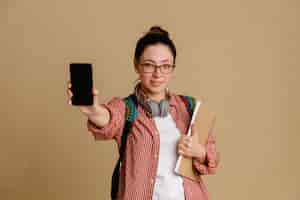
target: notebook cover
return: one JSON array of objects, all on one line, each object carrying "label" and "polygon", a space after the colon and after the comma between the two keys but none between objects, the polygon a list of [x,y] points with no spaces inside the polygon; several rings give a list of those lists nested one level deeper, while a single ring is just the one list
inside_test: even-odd
[{"label": "notebook cover", "polygon": [[[191,125],[194,124],[198,134],[193,135],[192,137],[192,141],[195,142],[205,145],[207,139],[209,134],[211,133],[215,123],[216,117],[215,113],[211,112],[208,107],[206,103],[202,103],[198,101],[196,105],[195,109],[187,135],[191,135]],[[175,172],[180,175],[191,179],[195,181],[199,181],[200,177],[197,173],[193,167],[192,160],[192,159],[184,157],[185,156],[179,156],[175,169]]]}]

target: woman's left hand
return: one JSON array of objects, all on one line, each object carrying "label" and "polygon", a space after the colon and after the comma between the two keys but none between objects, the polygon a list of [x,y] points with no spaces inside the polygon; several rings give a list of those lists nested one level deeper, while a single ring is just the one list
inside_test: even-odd
[{"label": "woman's left hand", "polygon": [[[194,157],[204,161],[205,159],[206,154],[206,150],[204,145],[200,144],[196,141],[193,141],[192,136],[189,136],[183,135],[178,142],[177,147],[177,151],[180,155],[191,158]],[[194,126],[192,126],[192,135],[197,134],[198,134]]]}]

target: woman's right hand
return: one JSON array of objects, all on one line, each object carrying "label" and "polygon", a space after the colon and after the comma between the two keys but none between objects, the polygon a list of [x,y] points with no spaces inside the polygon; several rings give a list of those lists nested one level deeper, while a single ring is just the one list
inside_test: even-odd
[{"label": "woman's right hand", "polygon": [[[108,123],[110,117],[109,112],[107,109],[102,106],[99,105],[98,96],[99,91],[95,88],[94,87],[92,92],[93,94],[93,105],[89,106],[77,106],[81,112],[96,124],[100,126],[103,126]],[[72,86],[70,81],[68,81],[67,95],[68,97],[68,104],[72,105],[72,99],[71,101],[73,94],[71,88]]]}]

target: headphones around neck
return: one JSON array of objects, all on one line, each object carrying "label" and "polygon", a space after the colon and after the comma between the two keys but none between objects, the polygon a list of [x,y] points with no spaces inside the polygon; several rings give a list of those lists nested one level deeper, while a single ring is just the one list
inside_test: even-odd
[{"label": "headphones around neck", "polygon": [[169,101],[165,99],[164,99],[159,102],[155,102],[157,101],[151,100],[147,101],[147,103],[151,110],[152,117],[166,117],[169,111]]}]

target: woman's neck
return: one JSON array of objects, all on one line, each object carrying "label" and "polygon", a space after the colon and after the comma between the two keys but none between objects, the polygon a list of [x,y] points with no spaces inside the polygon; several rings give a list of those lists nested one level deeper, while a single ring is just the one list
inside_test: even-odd
[{"label": "woman's neck", "polygon": [[165,92],[158,94],[147,94],[150,99],[156,101],[156,102],[160,102],[162,100],[166,98]]}]

